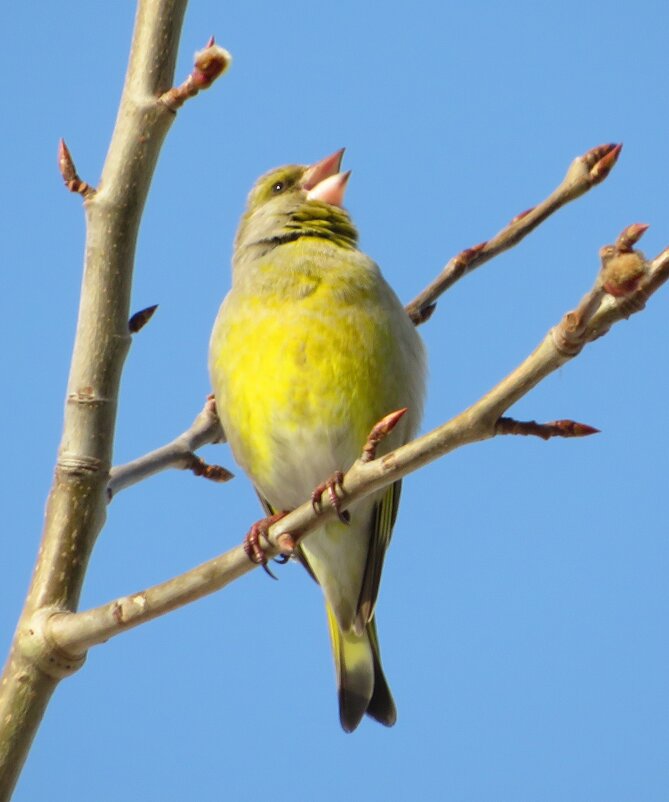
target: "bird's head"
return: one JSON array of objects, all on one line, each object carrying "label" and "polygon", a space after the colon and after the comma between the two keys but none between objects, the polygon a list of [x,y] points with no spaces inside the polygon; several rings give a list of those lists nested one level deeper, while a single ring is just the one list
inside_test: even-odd
[{"label": "bird's head", "polygon": [[262,176],[255,184],[249,195],[246,209],[239,226],[235,242],[235,252],[251,246],[259,246],[263,249],[273,247],[296,240],[303,236],[320,237],[333,240],[342,246],[354,247],[357,241],[357,233],[348,214],[343,208],[344,195],[350,172],[340,172],[344,148],[311,165],[289,165],[274,169]]}]

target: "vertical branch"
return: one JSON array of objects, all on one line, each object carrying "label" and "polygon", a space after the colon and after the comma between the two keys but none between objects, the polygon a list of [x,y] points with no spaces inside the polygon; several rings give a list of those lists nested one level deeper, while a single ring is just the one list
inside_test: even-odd
[{"label": "vertical branch", "polygon": [[187,0],[139,0],[128,70],[114,131],[98,189],[85,198],[87,233],[81,301],[68,385],[63,433],[47,505],[43,534],[32,581],[0,684],[0,801],[9,798],[53,689],[59,680],[81,666],[84,656],[60,654],[48,641],[41,624],[44,614],[59,610],[76,610],[88,558],[105,519],[106,489],[111,461],[120,377],[130,340],[128,321],[133,262],[140,218],[162,142],[175,116],[159,98],[172,84],[179,37]]}]

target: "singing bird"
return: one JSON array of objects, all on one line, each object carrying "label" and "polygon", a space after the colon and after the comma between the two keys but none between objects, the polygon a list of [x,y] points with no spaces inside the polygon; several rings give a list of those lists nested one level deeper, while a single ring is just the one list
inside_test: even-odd
[{"label": "singing bird", "polygon": [[[272,170],[255,182],[235,238],[232,266],[232,286],[219,311],[211,337],[209,361],[211,379],[220,420],[236,461],[250,477],[268,513],[289,510],[307,501],[314,490],[358,459],[371,428],[387,414],[405,407],[407,411],[379,448],[380,455],[408,441],[416,432],[422,412],[425,378],[425,356],[422,342],[404,308],[374,262],[357,248],[358,233],[342,204],[350,172],[340,172],[343,149],[312,165],[291,165]],[[354,731],[365,713],[388,727],[396,722],[396,708],[382,669],[374,615],[382,567],[396,517],[401,487],[399,482],[350,505],[347,517],[327,523],[300,542],[296,555],[323,590],[338,682],[340,723],[346,732]]]}]

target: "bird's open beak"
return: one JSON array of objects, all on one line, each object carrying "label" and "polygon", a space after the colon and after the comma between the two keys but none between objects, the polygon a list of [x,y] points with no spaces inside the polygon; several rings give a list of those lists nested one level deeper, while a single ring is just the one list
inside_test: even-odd
[{"label": "bird's open beak", "polygon": [[339,172],[344,152],[343,148],[309,167],[305,173],[302,182],[302,186],[307,192],[307,200],[319,200],[339,207],[343,205],[345,189],[350,175],[350,171],[343,173]]}]

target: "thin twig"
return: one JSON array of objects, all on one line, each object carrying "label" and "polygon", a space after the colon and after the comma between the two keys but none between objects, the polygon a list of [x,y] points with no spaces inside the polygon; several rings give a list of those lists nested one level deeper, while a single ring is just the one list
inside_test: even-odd
[{"label": "thin twig", "polygon": [[622,148],[622,144],[606,144],[594,148],[573,161],[560,185],[543,201],[536,206],[518,215],[496,235],[487,241],[466,249],[450,260],[436,279],[405,307],[416,326],[425,322],[433,312],[438,298],[457,281],[473,270],[516,244],[561,207],[580,196],[604,180],[615,164]]},{"label": "thin twig", "polygon": [[175,468],[192,471],[197,475],[214,481],[223,482],[233,478],[233,474],[224,467],[216,465],[209,465],[193,453],[205,444],[224,441],[224,434],[217,415],[214,400],[210,396],[199,414],[188,429],[169,443],[128,463],[111,469],[107,492],[109,502],[120,491],[168,468]]},{"label": "thin twig", "polygon": [[539,423],[535,421],[520,421],[507,417],[500,417],[497,423],[495,433],[499,435],[513,435],[536,436],[546,440],[554,437],[569,438],[589,436],[601,431],[589,425],[566,419],[543,423]]}]

